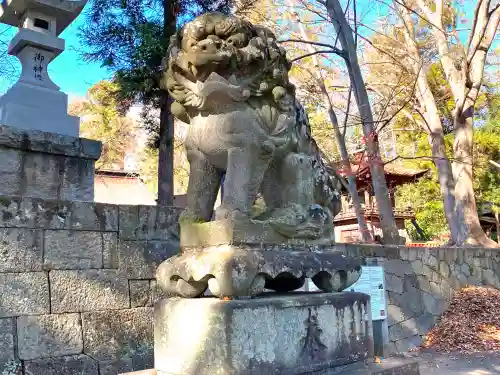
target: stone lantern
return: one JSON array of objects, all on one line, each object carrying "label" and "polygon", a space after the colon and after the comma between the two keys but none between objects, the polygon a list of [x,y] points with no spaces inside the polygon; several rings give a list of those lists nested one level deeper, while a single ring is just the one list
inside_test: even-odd
[{"label": "stone lantern", "polygon": [[19,80],[0,98],[0,196],[8,196],[77,201],[92,201],[94,196],[94,179],[95,161],[99,159],[102,147],[100,142],[79,137],[79,118],[67,114],[68,98],[50,78],[48,74],[48,66],[65,48],[65,41],[58,36],[81,12],[87,0],[0,0],[0,22],[20,28],[9,44],[8,53],[18,58],[23,66]]},{"label": "stone lantern", "polygon": [[0,0],[0,22],[20,28],[10,43],[8,49],[9,54],[17,57],[22,65],[22,73],[16,84],[8,90],[6,94],[0,97],[0,124],[17,128],[29,130],[38,130],[77,137],[79,133],[79,118],[67,114],[68,98],[50,78],[48,74],[48,66],[65,48],[65,41],[58,36],[80,13],[88,0]]}]

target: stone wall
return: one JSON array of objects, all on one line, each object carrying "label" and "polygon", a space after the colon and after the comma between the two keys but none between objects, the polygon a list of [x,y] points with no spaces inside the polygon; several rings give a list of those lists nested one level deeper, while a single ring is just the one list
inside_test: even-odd
[{"label": "stone wall", "polygon": [[26,198],[13,198],[0,196],[0,375],[78,375],[115,375],[119,373],[153,367],[153,323],[152,304],[161,297],[154,280],[157,264],[178,251],[178,209],[152,206],[121,206],[84,202],[54,201]]},{"label": "stone wall", "polygon": [[[156,265],[178,251],[178,209],[152,206],[122,206],[84,202],[57,201],[0,196],[0,375],[111,375],[153,367],[153,303],[162,297],[154,281]],[[415,248],[337,244],[337,250],[356,256],[383,262],[386,271],[389,347],[390,351],[404,351],[418,344],[448,305],[452,296],[463,286],[483,284],[500,287],[500,252],[482,249],[433,248]]]},{"label": "stone wall", "polygon": [[451,299],[458,290],[469,285],[482,285],[500,288],[500,251],[492,249],[472,248],[419,248],[397,247],[338,245],[345,251],[354,255],[359,255],[382,260],[385,270],[386,295],[388,306],[388,353],[404,352],[421,344],[423,338],[435,324],[440,316],[448,307]]},{"label": "stone wall", "polygon": [[24,130],[3,125],[0,125],[0,196],[18,196],[48,199],[55,199],[85,201],[92,201],[94,196],[94,166],[101,153],[101,142],[87,139],[32,130]]}]

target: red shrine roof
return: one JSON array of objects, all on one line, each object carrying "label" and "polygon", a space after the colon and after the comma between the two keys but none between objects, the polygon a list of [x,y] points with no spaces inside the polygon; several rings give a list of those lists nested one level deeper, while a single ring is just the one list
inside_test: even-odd
[{"label": "red shrine roof", "polygon": [[[384,164],[384,171],[388,185],[395,186],[415,181],[426,173],[429,169],[419,169],[409,168],[401,165],[397,160]],[[364,152],[358,152],[353,157],[351,161],[351,168],[352,172],[356,177],[358,184],[358,189],[371,184],[371,177],[368,158]],[[341,162],[335,162],[330,164],[330,168],[335,170],[339,174],[344,177],[347,177],[347,172]]]}]

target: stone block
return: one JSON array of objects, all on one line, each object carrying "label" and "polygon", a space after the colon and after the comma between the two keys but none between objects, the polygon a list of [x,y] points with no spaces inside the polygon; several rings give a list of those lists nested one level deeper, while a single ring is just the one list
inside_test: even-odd
[{"label": "stone block", "polygon": [[[373,363],[372,361],[359,363],[355,363],[340,367],[332,368],[324,370],[309,372],[303,375],[420,375],[419,364],[417,360],[411,359],[389,358],[385,357],[381,363]],[[157,374],[134,374],[129,375],[155,375]],[[163,375],[165,374],[159,373],[158,375]]]},{"label": "stone block", "polygon": [[396,348],[399,354],[400,353],[404,353],[419,347],[422,343],[422,339],[420,335],[415,335],[395,342]]},{"label": "stone block", "polygon": [[47,274],[44,272],[29,272],[27,273],[0,273],[0,318],[24,315],[42,314],[49,313],[50,309],[49,292],[49,286]]},{"label": "stone block", "polygon": [[22,316],[17,319],[17,330],[18,338],[19,358],[23,360],[28,360],[67,355],[80,354],[83,348],[82,333],[81,323],[79,314],[52,314],[50,315],[28,316]]},{"label": "stone block", "polygon": [[389,292],[389,303],[400,307],[405,317],[408,319],[412,317],[418,316],[424,313],[424,309],[422,297],[423,292],[418,289],[413,287],[409,287],[403,294],[399,294],[391,292]]},{"label": "stone block", "polygon": [[163,261],[179,252],[179,246],[178,242],[166,241],[120,241],[118,250],[119,266],[120,271],[129,278],[136,279],[152,279],[156,277],[156,269]]},{"label": "stone block", "polygon": [[93,200],[94,172],[94,165],[100,154],[100,142],[33,130],[21,130],[17,128],[1,125],[0,130],[0,195],[13,195],[49,199],[63,199],[85,201]]},{"label": "stone block", "polygon": [[129,308],[129,297],[128,280],[120,275],[117,270],[93,270],[68,271],[56,270],[50,272],[51,304],[53,314],[54,313],[75,312],[118,309]]},{"label": "stone block", "polygon": [[22,161],[21,154],[18,150],[5,148],[0,146],[0,161],[2,164],[0,171],[0,195],[4,195],[8,196],[17,194],[21,185],[21,179]]},{"label": "stone block", "polygon": [[424,270],[423,265],[421,260],[415,260],[411,262],[411,266],[414,274],[419,275],[424,275]]},{"label": "stone block", "polygon": [[458,291],[460,290],[467,285],[467,279],[468,279],[464,274],[460,273],[456,278],[452,277],[449,278],[448,281],[451,286],[456,290],[454,291]]},{"label": "stone block", "polygon": [[416,318],[412,318],[407,320],[389,327],[389,339],[392,343],[418,334],[418,329],[416,323]]},{"label": "stone block", "polygon": [[153,349],[153,308],[134,308],[134,309],[111,311],[102,311],[82,314],[84,345],[84,353],[100,361],[109,361],[119,359],[125,357],[137,362],[144,361],[145,364],[150,364],[147,368],[152,367]]},{"label": "stone block", "polygon": [[103,268],[110,269],[117,269],[119,261],[118,258],[118,237],[117,233],[111,232],[102,232],[103,246]]},{"label": "stone block", "polygon": [[441,276],[438,272],[433,270],[429,267],[424,265],[423,267],[424,269],[424,276],[426,276],[430,282],[440,283],[443,278]]},{"label": "stone block", "polygon": [[21,361],[17,360],[11,360],[4,362],[0,361],[0,374],[3,375],[23,375],[23,367]]},{"label": "stone block", "polygon": [[446,310],[447,306],[447,304],[445,300],[440,296],[434,296],[428,293],[423,292],[422,295],[422,299],[424,303],[425,309],[428,313],[435,316],[439,316]]},{"label": "stone block", "polygon": [[437,321],[438,317],[435,316],[427,313],[422,314],[422,315],[415,319],[416,323],[416,327],[419,335],[424,336],[433,328]]},{"label": "stone block", "polygon": [[423,264],[428,266],[432,269],[437,271],[439,268],[439,263],[436,257],[429,252],[431,251],[430,249],[426,249],[426,251],[422,259]]},{"label": "stone block", "polygon": [[449,249],[438,248],[436,249],[437,255],[438,256],[436,256],[439,261],[444,261],[445,259],[445,252]]},{"label": "stone block", "polygon": [[430,290],[427,292],[430,294],[437,297],[441,297],[442,290],[441,289],[440,285],[434,282],[430,282]]},{"label": "stone block", "polygon": [[452,296],[452,291],[453,289],[451,285],[445,280],[443,280],[440,286],[441,288],[441,297],[447,300],[451,300]]},{"label": "stone block", "polygon": [[444,259],[449,265],[456,263],[459,257],[459,249],[455,247],[453,247],[449,248],[441,249],[444,251],[444,255],[445,255]]},{"label": "stone block", "polygon": [[410,248],[409,251],[409,257],[408,257],[410,262],[412,262],[418,259],[422,260],[421,259],[421,255],[422,257],[421,250],[418,248]]},{"label": "stone block", "polygon": [[399,260],[387,259],[389,260],[384,260],[384,268],[385,272],[391,274],[395,275],[399,277],[403,277],[406,275],[412,274],[414,272],[413,270],[410,262]]},{"label": "stone block", "polygon": [[77,355],[73,356],[68,356],[45,359],[34,360],[25,362],[25,369],[26,375],[99,375],[99,370],[98,363],[91,358],[85,355]]},{"label": "stone block", "polygon": [[2,228],[0,231],[0,272],[15,272],[38,271],[42,270],[43,231],[30,229]]},{"label": "stone block", "polygon": [[122,358],[117,360],[105,361],[100,361],[99,365],[100,371],[100,375],[110,375],[125,374],[144,375],[149,374],[149,371],[154,371],[153,375],[157,375],[157,371],[153,369],[149,370],[143,370],[146,368],[152,368],[153,364],[152,350],[151,348],[151,353],[145,356],[135,356],[131,358]]},{"label": "stone block", "polygon": [[407,319],[404,314],[401,308],[398,306],[393,305],[389,304],[387,308],[388,309],[387,318],[387,323],[389,327],[393,325],[401,322]]},{"label": "stone block", "polygon": [[129,280],[130,295],[131,305],[132,308],[139,307],[152,307],[152,292],[150,282],[149,280]]},{"label": "stone block", "polygon": [[40,199],[21,197],[8,197],[4,196],[0,198],[0,227],[18,227],[40,229],[68,229],[85,230],[108,231],[118,231],[118,206],[98,203]]},{"label": "stone block", "polygon": [[120,238],[124,240],[170,240],[179,238],[178,218],[182,210],[176,207],[158,206],[120,206]]},{"label": "stone block", "polygon": [[129,372],[121,374],[119,375],[157,375],[161,374],[154,369],[146,369],[148,370],[143,370],[131,372]]},{"label": "stone block", "polygon": [[92,231],[53,230],[45,230],[44,253],[44,269],[78,269],[103,268],[103,254],[104,242],[103,233]]},{"label": "stone block", "polygon": [[156,280],[151,280],[150,283],[151,293],[151,297],[152,305],[153,305],[160,300],[164,298],[169,298],[174,296],[175,295],[170,295],[163,291],[159,285],[158,284]]},{"label": "stone block", "polygon": [[132,364],[132,361],[128,358],[124,359],[105,361],[100,361],[99,364],[100,375],[115,375],[124,373],[134,371]]},{"label": "stone block", "polygon": [[395,275],[387,273],[385,273],[385,286],[387,291],[395,292],[399,294],[403,294],[403,280],[399,277]]},{"label": "stone block", "polygon": [[429,313],[425,313],[415,318],[411,318],[389,327],[389,340],[392,342],[396,342],[413,336],[418,335],[422,336],[427,334],[432,328],[436,322],[437,318]]},{"label": "stone block", "polygon": [[482,273],[483,280],[483,284],[490,286],[496,286],[498,282],[498,278],[493,271],[494,270],[489,269],[485,269]]},{"label": "stone block", "polygon": [[94,166],[95,161],[87,159],[82,159],[57,155],[11,149],[0,146],[0,163],[2,167],[0,189],[0,194],[49,199],[61,199],[87,201],[93,200]]},{"label": "stone block", "polygon": [[492,259],[487,257],[483,257],[485,258],[480,258],[480,264],[483,269],[490,269],[492,266]]},{"label": "stone block", "polygon": [[402,247],[400,250],[400,259],[405,261],[409,261],[409,248],[405,247]]},{"label": "stone block", "polygon": [[426,292],[431,292],[431,289],[429,280],[424,276],[417,276],[418,288],[419,289]]},{"label": "stone block", "polygon": [[357,293],[313,294],[278,296],[226,301],[212,298],[190,299],[179,299],[173,298],[160,301],[155,305],[155,368],[160,374],[185,375],[222,375],[304,374],[367,358],[373,354],[371,321],[365,319],[370,310],[368,296]]},{"label": "stone block", "polygon": [[0,145],[6,148],[13,149],[19,149],[28,151],[59,155],[64,155],[70,157],[98,160],[100,156],[102,147],[100,142],[93,140],[37,130],[28,130],[4,125],[0,125]]},{"label": "stone block", "polygon": [[14,323],[14,319],[10,318],[0,319],[0,363],[4,363],[15,359],[15,352],[14,354],[15,346],[15,338],[14,334],[15,332]]},{"label": "stone block", "polygon": [[408,275],[404,277],[403,282],[403,287],[404,291],[406,291],[411,288],[419,288],[418,276],[414,275]]},{"label": "stone block", "polygon": [[448,278],[450,274],[450,268],[448,264],[444,261],[440,261],[439,266],[439,271],[440,275],[444,278]]},{"label": "stone block", "polygon": [[468,276],[466,284],[469,285],[480,286],[482,284],[478,277],[474,276]]}]

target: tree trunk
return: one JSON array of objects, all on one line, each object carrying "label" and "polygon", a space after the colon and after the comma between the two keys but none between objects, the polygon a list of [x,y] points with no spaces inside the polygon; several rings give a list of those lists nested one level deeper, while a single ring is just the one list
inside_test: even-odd
[{"label": "tree trunk", "polygon": [[158,169],[158,204],[170,206],[174,204],[173,184],[174,180],[174,169],[173,165],[174,147],[174,124],[173,117],[170,110],[171,101],[168,94],[165,90],[162,94],[160,116],[159,152]]},{"label": "tree trunk", "polygon": [[445,147],[444,142],[444,138],[429,139],[432,150],[432,154],[438,174],[438,179],[441,193],[443,197],[444,211],[450,231],[451,238],[450,245],[461,245],[464,241],[464,237],[461,233],[460,228],[460,217],[457,213],[456,209],[455,186],[455,181],[453,175],[451,163],[447,156],[443,151]]},{"label": "tree trunk", "polygon": [[419,123],[422,128],[427,134],[434,163],[437,169],[440,191],[443,197],[444,209],[445,216],[450,230],[450,244],[459,245],[463,243],[464,237],[460,235],[460,218],[456,211],[455,188],[455,181],[453,175],[451,163],[446,153],[446,148],[443,127],[436,101],[428,83],[426,71],[423,68],[422,58],[418,49],[415,37],[414,24],[410,14],[407,8],[396,3],[394,4],[399,13],[402,20],[406,26],[404,33],[408,53],[412,56],[414,63],[411,68],[416,77],[416,97],[419,103],[419,107],[424,109],[422,114],[423,120]]},{"label": "tree trunk", "polygon": [[454,155],[453,172],[456,183],[455,192],[457,206],[457,210],[463,212],[467,238],[467,242],[472,245],[477,245],[489,247],[497,247],[498,245],[492,240],[487,237],[480,224],[473,187],[473,137],[472,116],[474,105],[474,101],[470,99],[466,99],[464,108],[456,108],[454,118],[455,137],[454,144]]},{"label": "tree trunk", "polygon": [[456,184],[455,188],[456,208],[457,215],[461,219],[459,228],[460,236],[466,238],[469,244],[491,247],[497,247],[496,243],[487,237],[480,225],[473,187],[473,116],[476,102],[482,83],[487,53],[491,46],[500,21],[500,6],[496,5],[490,10],[491,0],[479,1],[475,10],[473,24],[467,50],[462,43],[458,42],[455,47],[451,50],[450,35],[443,26],[444,12],[444,0],[436,0],[436,11],[431,10],[423,0],[417,0],[421,9],[435,26],[431,28],[439,54],[440,61],[452,92],[455,105],[453,113],[455,135],[453,155],[453,173]]},{"label": "tree trunk", "polygon": [[495,212],[494,215],[496,224],[497,242],[499,245],[500,243],[500,221],[498,212]]},{"label": "tree trunk", "polygon": [[[174,154],[174,120],[170,108],[172,101],[165,89],[161,94],[160,122],[159,139],[158,182],[158,197],[157,201],[159,205],[174,205],[174,200],[173,188],[174,174],[173,158]],[[169,43],[171,36],[175,34],[176,30],[176,15],[175,10],[177,5],[175,1],[164,0],[163,5],[164,17],[163,21],[164,33],[164,43]]]},{"label": "tree trunk", "polygon": [[338,0],[327,0],[326,5],[327,11],[331,21],[336,31],[345,56],[346,62],[363,126],[363,131],[366,141],[366,145],[371,176],[375,195],[379,211],[381,225],[384,239],[384,243],[399,243],[401,240],[397,230],[396,224],[394,219],[393,210],[386,181],[382,160],[381,160],[377,135],[375,131],[373,117],[368,96],[357,58],[355,45],[351,29],[346,19],[342,8]]},{"label": "tree trunk", "polygon": [[[361,202],[358,191],[355,177],[353,174],[346,145],[345,140],[340,131],[337,117],[331,105],[329,97],[326,95],[325,100],[328,110],[329,115],[334,131],[336,143],[340,153],[342,166],[344,172],[347,177],[347,183],[348,192],[351,196],[355,214],[357,219],[362,242],[367,243],[374,242],[368,229],[367,225],[361,205]],[[326,91],[326,88],[323,82],[321,84],[322,90]]]},{"label": "tree trunk", "polygon": [[[346,187],[352,198],[352,201],[361,236],[362,242],[367,243],[372,242],[372,238],[368,229],[367,225],[361,205],[356,184],[356,180],[353,174],[345,141],[345,139],[341,134],[337,117],[333,109],[329,94],[319,67],[320,65],[316,55],[312,55],[312,59],[315,66],[312,73],[320,87],[323,97],[324,104],[328,111],[330,121],[334,130],[334,134],[337,145],[341,155],[342,164],[343,168],[346,173],[348,183]],[[301,37],[304,42],[310,42],[311,40],[299,18],[295,12],[293,16],[298,25]],[[310,53],[315,53],[315,48],[310,44],[306,44]],[[286,4],[291,7],[295,7],[292,0],[286,0]]]},{"label": "tree trunk", "polygon": [[465,239],[460,229],[461,217],[456,210],[455,183],[451,163],[446,152],[444,133],[440,116],[433,96],[430,92],[430,88],[427,81],[424,71],[418,72],[418,87],[417,85],[418,98],[422,105],[427,111],[423,114],[426,122],[423,128],[427,132],[433,160],[437,170],[440,191],[443,197],[444,209],[445,216],[449,227],[451,236],[450,241],[450,245],[462,245]]}]

